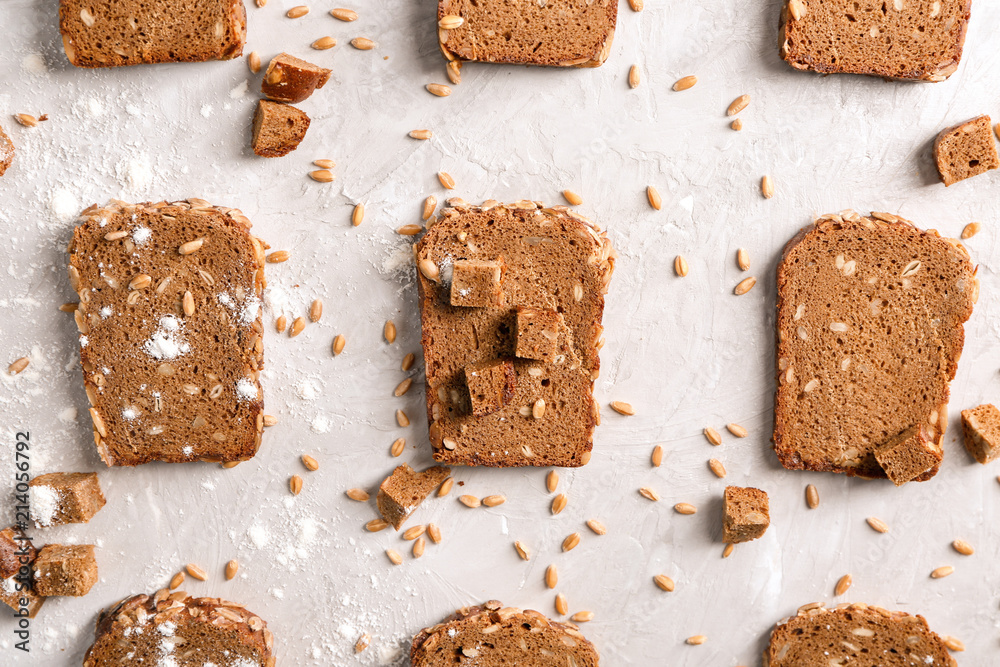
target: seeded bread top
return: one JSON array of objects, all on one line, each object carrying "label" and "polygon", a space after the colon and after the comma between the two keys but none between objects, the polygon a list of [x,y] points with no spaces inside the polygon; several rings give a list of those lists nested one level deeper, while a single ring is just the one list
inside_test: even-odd
[{"label": "seeded bread top", "polygon": [[825,73],[851,73],[912,80],[943,81],[956,71],[961,58],[970,11],[971,0],[793,0],[787,0],[781,12],[780,55],[794,68]]},{"label": "seeded bread top", "polygon": [[850,665],[854,667],[912,667],[916,665],[933,665],[939,667],[953,667],[957,665],[939,636],[930,630],[925,619],[902,612],[891,612],[881,608],[858,603],[841,605],[832,610],[816,607],[803,608],[796,616],[783,620],[772,631],[769,645],[764,654],[763,667],[799,667],[807,665]]},{"label": "seeded bread top", "polygon": [[147,665],[170,664],[179,667],[202,667],[208,663],[219,667],[274,667],[273,636],[262,619],[238,604],[216,598],[194,598],[181,591],[174,593],[164,589],[151,596],[142,594],[128,598],[100,614],[97,621],[94,644],[88,649],[83,662],[83,667],[130,667],[138,664]]},{"label": "seeded bread top", "polygon": [[[852,211],[823,217],[800,233],[786,246],[778,272],[778,344],[774,444],[782,464],[788,468],[834,471],[866,477],[885,477],[872,452],[881,444],[914,424],[925,423],[934,429],[934,440],[939,446],[947,423],[948,382],[953,378],[964,341],[963,323],[969,318],[979,287],[967,253],[959,243],[918,229],[906,220],[879,212],[865,218]],[[928,479],[936,469],[919,479]]]},{"label": "seeded bread top", "polygon": [[501,667],[505,665],[518,665],[524,667],[548,667],[555,665],[570,667],[587,667],[599,665],[599,656],[592,643],[586,639],[575,625],[555,622],[536,611],[505,607],[495,600],[476,606],[463,608],[441,623],[423,630],[414,637],[410,655],[412,667],[434,667],[444,662],[485,667]]}]

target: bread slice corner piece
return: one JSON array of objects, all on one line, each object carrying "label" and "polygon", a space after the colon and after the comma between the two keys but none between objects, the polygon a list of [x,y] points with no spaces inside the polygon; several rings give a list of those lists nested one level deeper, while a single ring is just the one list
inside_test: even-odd
[{"label": "bread slice corner piece", "polygon": [[409,465],[404,463],[396,468],[391,475],[381,483],[376,499],[378,509],[383,518],[397,530],[425,499],[451,475],[450,468],[436,465],[421,472],[414,471]]},{"label": "bread slice corner piece", "polygon": [[957,70],[962,55],[972,0],[942,0],[933,3],[914,0],[785,0],[780,17],[779,48],[781,58],[794,68],[827,74],[834,73],[862,74],[894,79],[933,82],[943,81]]},{"label": "bread slice corner piece", "polygon": [[802,667],[808,665],[849,665],[853,667],[911,667],[915,665],[933,665],[937,667],[956,667],[957,663],[950,654],[942,638],[930,630],[924,617],[897,611],[890,611],[861,603],[841,605],[829,610],[821,606],[805,605],[797,614],[778,623],[771,632],[769,644],[763,655],[763,666],[768,667]]},{"label": "bread slice corner piece", "polygon": [[[616,257],[605,234],[594,224],[565,207],[545,208],[533,201],[504,205],[491,201],[477,207],[458,202],[446,207],[415,248],[418,271],[429,433],[435,460],[448,465],[521,466],[581,466],[589,460],[599,412],[593,397],[593,383],[598,374],[604,300]],[[468,305],[455,305],[453,283],[455,267],[461,264],[476,273],[465,276],[490,296]],[[475,375],[483,368],[493,369],[488,378]],[[500,290],[495,301],[494,285]]]},{"label": "bread slice corner piece", "polygon": [[[208,665],[248,667],[275,667],[275,657],[273,652],[274,638],[265,621],[239,604],[215,598],[197,598],[163,589],[152,595],[135,595],[102,612],[98,617],[94,642],[85,654],[82,667],[118,667],[122,665]],[[189,662],[185,656],[195,655],[196,662]]]},{"label": "bread slice corner piece", "polygon": [[94,438],[101,458],[108,466],[132,466],[153,461],[243,461],[255,456],[263,429],[263,402],[259,376],[263,363],[261,295],[264,287],[264,244],[250,233],[251,223],[239,210],[213,206],[200,198],[186,201],[130,204],[115,200],[103,207],[91,206],[82,215],[70,246],[69,278],[80,299],[75,313],[85,388],[91,407]]},{"label": "bread slice corner piece", "polygon": [[328,82],[332,70],[323,68],[286,53],[280,53],[270,61],[262,81],[262,93],[272,100],[289,103],[296,103],[307,99],[315,90],[323,87]]},{"label": "bread slice corner piece", "polygon": [[[547,2],[525,2],[511,3],[500,0],[438,0],[439,46],[446,59],[460,64],[467,61],[569,67],[597,67],[604,63],[610,52],[616,25],[618,3],[613,0],[551,0]],[[450,20],[456,27],[446,27]]]},{"label": "bread slice corner piece", "polygon": [[963,180],[1000,167],[1000,161],[990,117],[983,115],[939,132],[935,141],[934,150],[935,161],[942,181],[946,187]]},{"label": "bread slice corner piece", "polygon": [[299,109],[287,104],[263,99],[258,102],[253,121],[252,132],[252,148],[257,155],[264,157],[281,157],[295,150],[304,138],[311,122],[307,114]]},{"label": "bread slice corner piece", "polygon": [[[978,282],[968,255],[961,243],[916,228],[911,222],[890,214],[876,213],[864,217],[852,211],[823,216],[788,242],[778,268],[777,341],[774,449],[785,468],[836,472],[868,478],[884,478],[888,475],[876,459],[876,450],[908,429],[924,426],[930,434],[934,450],[940,451],[946,426],[949,390],[964,343],[964,325],[978,296]],[[937,473],[937,465],[913,478],[922,482]]]},{"label": "bread slice corner piece", "polygon": [[1000,409],[991,404],[984,404],[972,409],[961,411],[965,449],[981,464],[986,464],[996,459],[1000,454]]},{"label": "bread slice corner piece", "polygon": [[65,52],[72,65],[85,68],[109,67],[172,62],[194,62],[231,59],[241,55],[246,37],[246,11],[242,0],[121,0],[114,2],[92,2],[88,0],[60,0],[60,29]]},{"label": "bread slice corner piece", "polygon": [[535,611],[506,607],[494,600],[479,606],[462,608],[441,623],[424,629],[413,638],[410,655],[412,667],[436,667],[447,664],[504,665],[517,665],[521,667],[598,667],[599,655],[596,649],[573,624],[556,622]]}]

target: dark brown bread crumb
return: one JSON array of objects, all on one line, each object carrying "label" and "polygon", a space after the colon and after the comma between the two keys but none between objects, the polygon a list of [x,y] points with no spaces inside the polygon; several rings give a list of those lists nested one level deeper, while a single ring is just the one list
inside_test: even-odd
[{"label": "dark brown bread crumb", "polygon": [[616,26],[618,3],[613,0],[564,0],[505,2],[498,0],[438,0],[438,19],[448,16],[457,16],[465,19],[457,29],[438,28],[440,50],[449,61],[470,61],[557,66],[594,67],[601,65],[609,54]]},{"label": "dark brown bread crumb", "polygon": [[946,187],[960,181],[1000,167],[1000,163],[990,117],[984,115],[946,129],[939,133],[935,142],[934,151],[937,167],[942,181]]},{"label": "dark brown bread crumb", "polygon": [[763,667],[806,667],[834,665],[849,665],[853,667],[911,667],[931,665],[938,667],[956,667],[956,663],[939,636],[930,630],[924,618],[900,612],[890,612],[881,608],[858,603],[842,605],[830,611],[820,607],[801,611],[795,616],[778,623],[772,631],[769,645],[763,656]]},{"label": "dark brown bread crumb", "polygon": [[262,93],[273,100],[281,102],[292,103],[300,102],[308,98],[315,90],[323,87],[329,79],[331,70],[320,67],[286,53],[282,53],[271,60],[266,70],[262,83]]},{"label": "dark brown bread crumb", "polygon": [[[433,266],[434,280],[419,272],[422,336],[426,370],[429,431],[436,461],[452,464],[499,466],[581,466],[589,460],[598,410],[591,391],[599,370],[598,344],[601,338],[604,298],[616,259],[608,240],[598,227],[564,207],[545,208],[533,202],[502,205],[492,202],[477,208],[460,203],[446,208],[415,248],[418,266]],[[493,261],[502,256],[506,267],[501,284],[500,305],[471,308],[451,305],[453,270],[458,263],[469,260]],[[501,408],[485,416],[477,416],[466,383],[466,367],[512,357],[516,381],[513,397]],[[518,343],[517,327],[518,307],[561,312],[562,320],[554,353],[543,360],[516,358]],[[540,399],[545,405],[544,416],[536,419],[531,410]],[[531,356],[546,356],[532,351]]]},{"label": "dark brown bread crumb", "polygon": [[195,598],[163,589],[154,595],[135,595],[102,612],[98,618],[94,642],[84,657],[83,667],[134,667],[138,665],[162,665],[166,654],[177,667],[202,667],[209,664],[225,667],[235,665],[242,667],[274,667],[273,636],[262,619],[238,604],[216,598]]},{"label": "dark brown bread crumb", "polygon": [[463,608],[441,623],[423,630],[414,637],[410,653],[411,667],[439,667],[444,665],[489,666],[515,665],[519,667],[598,667],[599,655],[593,644],[586,639],[576,625],[553,621],[536,611],[505,607],[495,600],[480,606]]},{"label": "dark brown bread crumb", "polygon": [[992,404],[984,404],[972,409],[961,411],[965,446],[968,452],[981,464],[986,464],[996,459],[1000,454],[1000,410]]},{"label": "dark brown bread crumb", "polygon": [[40,522],[38,518],[34,517],[37,525],[49,526],[73,523],[87,523],[106,503],[96,473],[50,473],[34,477],[29,485],[35,493],[39,487],[46,487],[56,495],[57,501],[54,514]]},{"label": "dark brown bread crumb", "polygon": [[[82,367],[99,455],[108,466],[131,466],[153,461],[238,461],[250,459],[259,448],[263,426],[263,401],[258,377],[263,363],[261,295],[264,285],[264,245],[250,233],[251,222],[236,209],[213,207],[200,198],[185,201],[133,204],[114,202],[103,208],[91,207],[84,212],[70,248],[70,281],[81,299],[75,315],[80,334]],[[180,246],[202,239],[202,246],[195,251]]]},{"label": "dark brown bread crumb", "polygon": [[38,595],[45,597],[60,596],[82,596],[87,594],[99,578],[94,545],[68,545],[50,544],[44,546],[39,552],[34,564],[35,574],[34,588]]},{"label": "dark brown bread crumb", "polygon": [[828,73],[853,73],[900,79],[943,81],[956,71],[961,58],[970,12],[971,0],[942,0],[931,3],[924,0],[787,0],[781,12],[779,41],[781,57],[796,69]]},{"label": "dark brown bread crumb", "polygon": [[[978,283],[966,250],[958,243],[918,229],[909,222],[890,214],[874,213],[868,218],[850,211],[823,217],[789,241],[778,269],[777,340],[774,447],[785,468],[840,472],[868,478],[887,477],[873,454],[877,448],[907,429],[921,423],[932,429],[931,438],[939,452],[947,421],[948,384],[954,376],[964,341],[963,324],[969,317],[978,294]],[[937,465],[915,479],[926,480],[936,474]]]},{"label": "dark brown bread crumb", "polygon": [[723,541],[730,544],[750,541],[762,537],[769,525],[769,500],[766,492],[755,488],[727,486],[724,493],[723,510]]},{"label": "dark brown bread crumb", "polygon": [[501,409],[511,401],[516,387],[516,376],[512,360],[495,360],[466,366],[464,372],[469,393],[472,412],[473,416],[485,416]]},{"label": "dark brown bread crumb", "polygon": [[14,155],[14,145],[0,126],[0,176],[3,176],[13,161]]},{"label": "dark brown bread crumb", "polygon": [[260,99],[253,120],[252,148],[256,154],[263,157],[281,157],[295,150],[303,139],[310,124],[310,120],[306,113],[290,105]]},{"label": "dark brown bread crumb", "polygon": [[425,499],[451,475],[448,467],[435,466],[417,473],[407,463],[395,468],[393,473],[381,483],[376,499],[378,509],[383,518],[397,530]]},{"label": "dark brown bread crumb", "polygon": [[896,436],[891,438],[874,450],[874,457],[888,477],[896,486],[900,486],[934,469],[942,461],[942,452],[935,442],[928,426],[921,424],[909,427]]},{"label": "dark brown bread crumb", "polygon": [[91,2],[87,0],[60,0],[60,29],[66,54],[72,65],[88,68],[185,61],[225,60],[241,55],[246,35],[246,13],[242,0],[120,0],[113,2]]}]

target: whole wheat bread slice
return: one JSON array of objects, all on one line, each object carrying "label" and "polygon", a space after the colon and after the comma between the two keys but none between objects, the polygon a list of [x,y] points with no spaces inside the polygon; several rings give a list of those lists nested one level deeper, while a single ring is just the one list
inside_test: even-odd
[{"label": "whole wheat bread slice", "polygon": [[[530,201],[506,206],[491,202],[478,207],[459,204],[445,208],[415,248],[419,282],[430,438],[436,461],[451,464],[498,466],[581,466],[589,460],[593,433],[599,414],[591,392],[599,370],[599,346],[604,299],[616,259],[607,238],[595,225],[564,207],[544,208]],[[559,328],[553,330],[556,353],[543,360],[517,357],[519,306],[557,312]],[[467,265],[483,280],[500,280],[499,302],[493,302],[493,293],[476,307],[454,306],[452,276],[458,262],[483,259],[484,263]],[[470,396],[467,368],[474,372],[497,360],[512,360],[515,377],[512,395],[501,385],[494,394],[500,399],[488,403],[479,388]],[[497,273],[489,264],[502,258],[506,270]],[[507,385],[509,372],[497,373],[494,381]],[[536,416],[538,401],[545,402],[541,416]],[[462,289],[473,289],[474,281],[462,284]],[[534,330],[521,332],[534,338]]]},{"label": "whole wheat bread slice", "polygon": [[802,609],[794,616],[778,623],[772,631],[769,645],[763,656],[763,667],[804,667],[836,665],[855,667],[911,667],[931,665],[935,667],[953,667],[957,665],[941,638],[930,630],[925,619],[902,612],[891,612],[881,608],[857,603],[843,605],[831,610],[820,607]]},{"label": "whole wheat bread slice", "polygon": [[80,299],[75,315],[80,335],[81,360],[97,449],[108,466],[131,466],[153,461],[239,461],[251,458],[259,448],[263,426],[263,403],[258,376],[263,363],[261,294],[264,286],[264,245],[250,233],[250,221],[236,209],[213,207],[200,198],[177,202],[130,204],[115,201],[102,208],[94,206],[84,212],[70,248],[70,280]]},{"label": "whole wheat bread slice", "polygon": [[[778,269],[777,340],[774,448],[785,468],[840,472],[868,478],[886,477],[875,452],[911,427],[923,425],[940,462],[941,444],[947,423],[948,386],[955,373],[964,341],[963,324],[969,317],[978,294],[978,282],[967,252],[959,243],[918,229],[910,222],[889,214],[877,213],[865,218],[850,210],[838,215],[823,216],[788,242]],[[885,452],[887,461],[893,456],[910,457],[914,449]],[[914,478],[925,481],[937,472],[933,464]]]},{"label": "whole wheat bread slice", "polygon": [[84,657],[83,667],[131,667],[142,666],[201,667],[212,664],[218,667],[274,667],[273,636],[263,619],[238,604],[215,598],[195,598],[179,591],[174,593],[164,589],[153,595],[135,595],[102,612],[97,619],[94,642]]},{"label": "whole wheat bread slice", "polygon": [[96,2],[92,0],[60,0],[60,29],[66,54],[72,65],[88,68],[185,61],[189,62],[232,59],[241,55],[246,36],[246,14],[243,0],[120,0]]},{"label": "whole wheat bread slice", "polygon": [[599,663],[599,654],[591,642],[586,639],[575,625],[552,621],[536,611],[505,607],[496,601],[490,601],[481,606],[463,608],[441,623],[423,630],[414,637],[410,653],[411,667],[439,667],[445,665],[475,665],[479,667],[596,667]]}]

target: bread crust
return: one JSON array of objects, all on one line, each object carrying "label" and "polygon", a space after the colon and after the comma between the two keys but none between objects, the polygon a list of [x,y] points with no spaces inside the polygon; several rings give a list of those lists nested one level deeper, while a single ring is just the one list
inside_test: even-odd
[{"label": "bread crust", "polygon": [[[934,144],[934,155],[940,178],[943,184],[947,187],[963,180],[990,170],[997,169],[1000,164],[997,152],[992,121],[988,115],[982,115],[944,129],[936,136]],[[947,158],[948,142],[963,132],[975,132],[978,126],[979,136],[986,145],[982,147],[985,153],[977,154],[975,158],[979,163],[976,168],[967,170],[965,174],[954,174],[947,163]],[[963,154],[963,158],[972,157]]]}]

